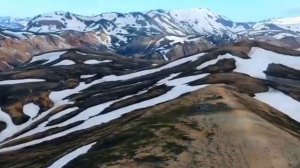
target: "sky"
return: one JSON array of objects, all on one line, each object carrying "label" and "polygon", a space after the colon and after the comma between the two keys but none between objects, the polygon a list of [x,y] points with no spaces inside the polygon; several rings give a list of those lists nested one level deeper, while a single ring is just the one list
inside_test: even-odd
[{"label": "sky", "polygon": [[272,18],[293,17],[300,16],[300,0],[0,0],[0,16],[27,17],[32,17],[44,13],[56,11],[67,11],[82,15],[95,15],[106,12],[122,12],[145,11],[156,9],[172,10],[177,9],[207,8],[234,21],[259,21]]}]

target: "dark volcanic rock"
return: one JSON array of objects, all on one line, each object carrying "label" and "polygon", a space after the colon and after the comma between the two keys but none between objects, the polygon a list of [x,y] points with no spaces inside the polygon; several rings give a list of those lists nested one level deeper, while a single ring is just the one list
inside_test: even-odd
[{"label": "dark volcanic rock", "polygon": [[266,74],[266,75],[274,77],[289,79],[294,80],[300,81],[300,70],[295,69],[285,66],[281,64],[270,64],[265,72]]},{"label": "dark volcanic rock", "polygon": [[281,64],[270,64],[265,72],[268,80],[272,81],[271,85],[275,88],[281,91],[295,99],[299,101],[300,101],[300,71],[283,65]]}]

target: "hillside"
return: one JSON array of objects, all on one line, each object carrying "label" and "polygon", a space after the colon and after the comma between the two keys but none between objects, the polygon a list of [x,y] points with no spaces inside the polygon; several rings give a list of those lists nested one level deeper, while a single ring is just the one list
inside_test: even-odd
[{"label": "hillside", "polygon": [[160,65],[147,60],[133,59],[105,53],[74,49],[48,53],[34,56],[28,63],[10,72],[0,73],[0,107],[0,165],[7,167],[145,167],[298,167],[300,154],[300,114],[300,97],[299,78],[300,52],[258,41],[244,41],[192,54]]}]

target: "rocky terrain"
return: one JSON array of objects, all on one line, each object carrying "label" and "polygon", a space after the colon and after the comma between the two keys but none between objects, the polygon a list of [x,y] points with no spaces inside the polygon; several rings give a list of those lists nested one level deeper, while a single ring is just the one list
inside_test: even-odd
[{"label": "rocky terrain", "polygon": [[[151,60],[155,60],[161,62],[175,60],[175,59],[209,49],[246,40],[253,40],[270,43],[279,46],[294,49],[300,49],[300,25],[299,18],[292,18],[276,19],[259,22],[235,22],[210,10],[203,8],[196,9],[167,11],[161,10],[155,10],[144,12],[120,13],[105,13],[94,16],[83,16],[63,11],[41,14],[31,19],[24,19],[2,18],[3,22],[0,21],[0,28],[17,30],[12,36],[18,36],[21,34],[32,34],[39,37],[44,33],[48,34],[51,33],[65,34],[64,31],[71,31],[76,34],[74,38],[84,38],[85,47],[90,44],[91,48],[95,48],[93,44],[105,44],[106,48],[120,55]],[[82,44],[76,40],[77,45],[70,45],[68,39],[59,41],[59,46],[55,45],[50,48],[57,49],[82,48]],[[33,55],[41,52],[36,52],[20,56],[16,56],[12,53],[7,54],[16,59],[27,57],[24,60],[29,60]],[[11,38],[1,34],[0,43],[4,43],[10,42]],[[13,44],[18,43],[18,44],[27,45],[27,41],[14,39]],[[20,62],[12,60],[8,63],[1,59],[1,61],[13,66]],[[16,49],[18,53],[27,53],[20,49],[12,46],[8,43],[8,46]],[[47,43],[53,43],[47,38]],[[0,34],[6,33],[2,30]],[[8,67],[1,68],[2,71]],[[101,38],[94,37],[101,36]]]},{"label": "rocky terrain", "polygon": [[75,48],[80,49],[85,49],[105,51],[109,52],[107,46],[110,42],[110,38],[103,34],[99,34],[92,32],[88,32],[66,31],[58,33],[38,33],[24,32],[8,30],[0,30],[0,71],[8,71],[23,65],[31,60],[33,55],[36,55],[52,51],[64,50],[69,49]]},{"label": "rocky terrain", "polygon": [[193,167],[272,167],[279,168],[292,167],[296,168],[300,166],[300,76],[300,51],[263,42],[246,40],[216,48],[211,48],[204,51],[198,50],[186,56],[161,64],[148,60],[129,58],[106,52],[82,49],[69,49],[37,55],[16,69],[0,73],[0,167],[48,167],[52,168],[65,167]]}]

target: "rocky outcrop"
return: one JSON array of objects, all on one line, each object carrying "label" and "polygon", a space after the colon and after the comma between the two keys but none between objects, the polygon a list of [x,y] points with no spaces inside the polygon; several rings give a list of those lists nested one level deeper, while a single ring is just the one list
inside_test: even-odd
[{"label": "rocky outcrop", "polygon": [[267,76],[268,80],[272,81],[272,86],[277,89],[289,95],[295,99],[299,101],[300,101],[300,77],[299,75],[300,71],[296,69],[288,67],[284,65],[280,64],[272,64],[268,66],[268,68],[265,73],[267,74]]}]

